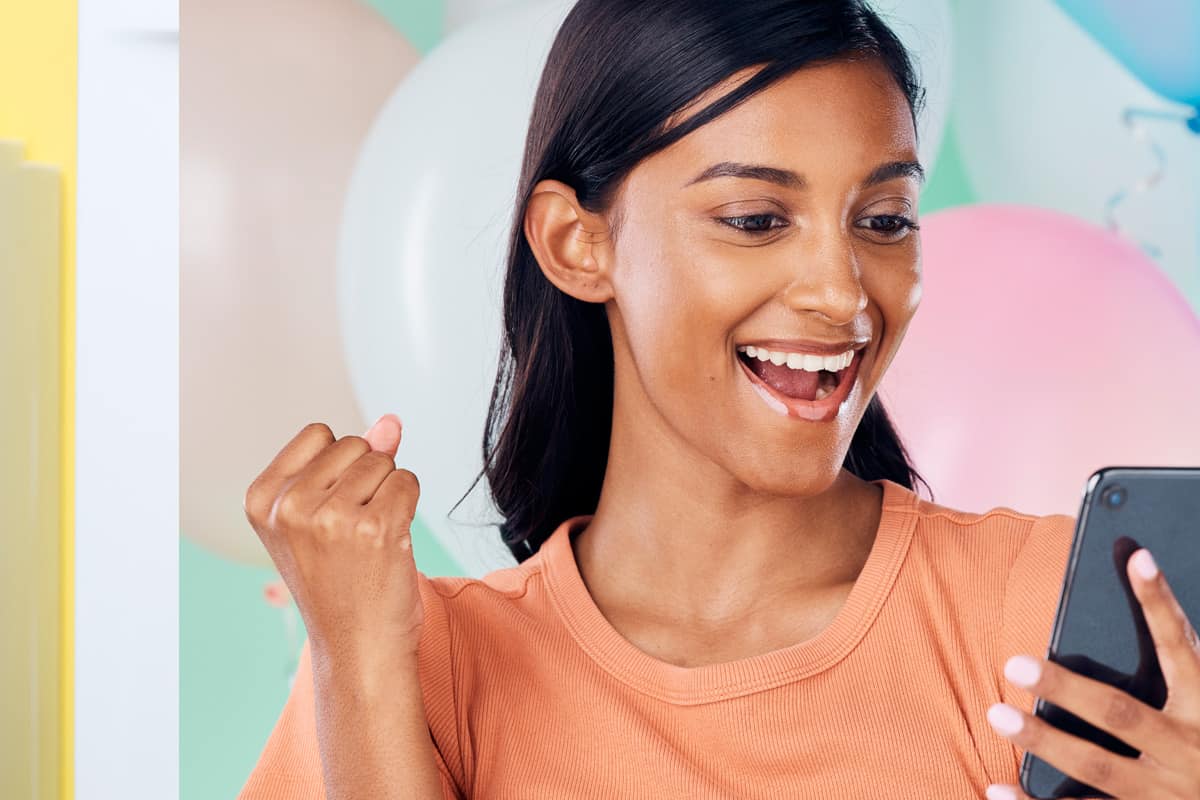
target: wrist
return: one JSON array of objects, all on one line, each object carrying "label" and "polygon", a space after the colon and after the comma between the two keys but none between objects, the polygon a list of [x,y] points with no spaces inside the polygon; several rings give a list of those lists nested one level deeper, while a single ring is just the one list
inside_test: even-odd
[{"label": "wrist", "polygon": [[405,676],[416,673],[418,668],[418,644],[401,641],[376,641],[368,643],[359,643],[343,640],[339,642],[330,642],[320,638],[310,639],[310,645],[314,675],[327,679],[332,678],[358,683],[385,680],[395,676]]}]

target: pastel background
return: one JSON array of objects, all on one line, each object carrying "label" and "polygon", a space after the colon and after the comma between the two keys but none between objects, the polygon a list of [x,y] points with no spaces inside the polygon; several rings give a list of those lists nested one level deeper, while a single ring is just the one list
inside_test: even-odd
[{"label": "pastel background", "polygon": [[[482,487],[462,498],[479,467],[479,440],[498,347],[500,262],[532,94],[551,35],[569,4],[559,0],[524,1],[182,0],[180,66],[180,785],[183,798],[234,797],[251,769],[285,700],[303,632],[298,615],[243,514],[241,498],[251,479],[304,422],[325,420],[337,435],[362,432],[383,412],[399,413],[407,429],[396,460],[423,478],[414,546],[418,567],[429,575],[476,575],[516,562],[499,541]],[[1105,464],[1200,465],[1200,121],[1199,2],[1173,0],[1140,3],[1135,21],[1123,2],[882,0],[875,3],[918,57],[930,95],[920,132],[921,158],[932,176],[920,200],[926,296],[880,392],[939,502],[972,510],[1004,505],[1034,513],[1075,513],[1086,476]]]},{"label": "pastel background", "polygon": [[0,0],[0,420],[0,738],[0,798],[22,798],[173,797],[178,787],[178,418],[178,6],[173,0],[38,0]]}]

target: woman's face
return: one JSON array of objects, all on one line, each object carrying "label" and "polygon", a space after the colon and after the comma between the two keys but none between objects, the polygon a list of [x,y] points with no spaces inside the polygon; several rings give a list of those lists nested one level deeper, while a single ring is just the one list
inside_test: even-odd
[{"label": "woman's face", "polygon": [[[759,490],[790,495],[820,491],[836,478],[857,427],[901,341],[920,299],[920,240],[902,219],[917,222],[920,171],[910,108],[887,68],[875,60],[811,66],[788,76],[640,163],[626,178],[615,201],[622,223],[605,256],[613,298],[606,304],[613,333],[617,388],[615,415],[652,421],[664,434]],[[855,352],[854,361],[840,372],[838,388],[822,404],[786,396],[813,396],[813,385],[831,379],[831,373],[792,370],[821,344],[832,344],[832,353]],[[707,93],[670,122],[674,125],[729,91],[755,71],[747,70]],[[759,365],[738,349],[755,345]],[[778,366],[782,354],[798,355]]]}]

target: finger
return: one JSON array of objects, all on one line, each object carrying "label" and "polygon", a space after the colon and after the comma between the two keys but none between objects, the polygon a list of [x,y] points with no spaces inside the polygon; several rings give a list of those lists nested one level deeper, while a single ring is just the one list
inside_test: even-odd
[{"label": "finger", "polygon": [[376,507],[389,518],[401,523],[407,531],[415,515],[420,489],[419,482],[415,474],[406,469],[396,469],[383,480],[369,504],[370,507]]},{"label": "finger", "polygon": [[349,503],[363,505],[370,501],[378,488],[387,476],[396,469],[392,455],[387,452],[379,450],[368,450],[347,466],[330,489],[326,496],[337,496]]},{"label": "finger", "polygon": [[334,440],[334,436],[327,424],[319,422],[314,422],[305,426],[282,448],[253,483],[250,489],[260,491],[266,497],[274,498],[285,483],[292,479]]},{"label": "finger", "polygon": [[362,456],[371,451],[371,446],[363,437],[343,437],[321,451],[283,488],[283,492],[293,492],[308,500],[308,508],[300,510],[306,512],[323,503],[329,496],[329,491],[348,468]]},{"label": "finger", "polygon": [[1153,776],[1147,773],[1145,762],[1116,754],[1091,742],[1072,735],[1036,717],[1003,703],[996,703],[988,709],[987,716],[994,729],[1021,749],[1034,754],[1057,768],[1066,775],[1117,797],[1133,796],[1144,793],[1145,787],[1152,784]]},{"label": "finger", "polygon": [[1138,750],[1154,754],[1164,752],[1175,746],[1176,734],[1174,726],[1161,710],[1143,702],[1127,692],[1103,682],[1073,671],[1057,663],[1023,654],[1009,658],[1004,667],[1005,677],[1014,685],[1024,688],[1118,738]]},{"label": "finger", "polygon": [[1128,559],[1127,569],[1136,595],[1141,605],[1154,642],[1159,661],[1168,690],[1172,710],[1189,722],[1200,725],[1200,645],[1195,626],[1188,618],[1167,581],[1147,549],[1141,548]]},{"label": "finger", "polygon": [[377,420],[374,424],[364,435],[373,450],[379,450],[387,452],[395,456],[401,439],[402,431],[402,422],[396,414],[385,414]]}]

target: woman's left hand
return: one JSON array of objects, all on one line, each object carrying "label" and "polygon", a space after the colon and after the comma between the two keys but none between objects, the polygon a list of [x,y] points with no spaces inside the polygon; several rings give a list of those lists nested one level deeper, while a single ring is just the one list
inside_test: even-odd
[{"label": "woman's left hand", "polygon": [[[1009,659],[1004,668],[1006,679],[1113,735],[1141,753],[1138,759],[1119,755],[1001,702],[987,711],[992,727],[1019,747],[1034,754],[1067,775],[1122,800],[1195,800],[1200,797],[1200,639],[1168,584],[1144,547],[1129,557],[1126,569],[1150,630],[1168,692],[1167,701],[1161,711],[1114,687],[1084,676],[1048,660],[1018,654]],[[992,784],[987,791],[987,800],[1028,800],[1018,785]]]}]

